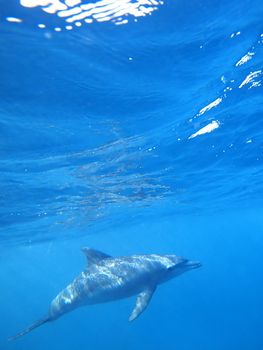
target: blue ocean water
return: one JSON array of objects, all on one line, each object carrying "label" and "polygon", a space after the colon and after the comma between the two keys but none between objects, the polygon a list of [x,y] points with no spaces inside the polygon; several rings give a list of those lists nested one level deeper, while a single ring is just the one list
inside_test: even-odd
[{"label": "blue ocean water", "polygon": [[[1,292],[0,349],[39,350],[68,349],[178,349],[182,350],[263,349],[262,322],[263,183],[263,121],[262,117],[263,41],[263,3],[259,0],[223,1],[193,0],[119,0],[84,1],[78,0],[0,0],[0,172],[1,180],[0,203],[0,270]],[[45,315],[52,299],[85,267],[86,261],[80,250],[83,246],[93,247],[114,256],[149,253],[176,254],[202,262],[202,268],[187,273],[159,287],[156,291],[147,310],[133,323],[127,322],[135,302],[134,298],[79,309],[15,341],[7,342],[8,338]]]}]

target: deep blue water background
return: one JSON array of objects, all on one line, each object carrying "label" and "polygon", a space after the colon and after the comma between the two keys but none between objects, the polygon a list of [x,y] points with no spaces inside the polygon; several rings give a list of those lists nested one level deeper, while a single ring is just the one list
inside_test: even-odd
[{"label": "deep blue water background", "polygon": [[[0,278],[1,292],[0,349],[38,350],[55,349],[178,349],[182,350],[263,349],[262,323],[263,295],[262,263],[263,241],[263,184],[262,52],[263,36],[262,20],[263,8],[262,0],[224,1],[167,1],[150,15],[117,27],[112,22],[94,23],[69,31],[55,32],[50,29],[61,24],[60,20],[37,9],[22,8],[17,1],[2,1],[0,5],[0,173],[1,179],[0,202]],[[81,246],[90,246],[115,256],[139,253],[173,253],[203,262],[202,269],[192,271],[158,288],[147,311],[132,324],[127,321],[134,304],[132,299],[77,310],[51,324],[45,325],[15,342],[6,342],[8,338],[44,315],[52,298],[85,267],[85,260],[80,251]],[[188,138],[214,121],[219,127],[209,133]],[[7,16],[23,18],[23,23],[7,23]],[[38,30],[37,23],[48,23],[48,29]],[[220,103],[209,109],[204,107],[219,99]]]}]

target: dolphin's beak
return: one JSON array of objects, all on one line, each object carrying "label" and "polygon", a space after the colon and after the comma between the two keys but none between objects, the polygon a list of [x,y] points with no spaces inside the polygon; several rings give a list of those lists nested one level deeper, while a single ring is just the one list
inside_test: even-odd
[{"label": "dolphin's beak", "polygon": [[189,269],[193,269],[198,268],[202,266],[201,262],[197,261],[188,261],[185,263],[185,267],[186,265]]}]

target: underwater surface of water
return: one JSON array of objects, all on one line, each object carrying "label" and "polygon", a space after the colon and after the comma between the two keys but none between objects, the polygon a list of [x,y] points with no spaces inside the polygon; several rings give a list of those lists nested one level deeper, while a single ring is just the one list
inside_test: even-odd
[{"label": "underwater surface of water", "polygon": [[[212,1],[109,0],[88,1],[80,0],[0,0],[0,230],[1,294],[0,349],[78,349],[85,346],[90,349],[167,349],[263,349],[262,328],[262,314],[263,184],[263,98],[262,89],[263,67],[263,3],[259,0]],[[127,321],[135,300],[129,299],[80,309],[13,342],[7,342],[7,338],[43,316],[52,298],[85,267],[85,261],[79,249],[83,246],[90,246],[115,256],[143,253],[176,254],[203,262],[202,268],[188,273],[158,288],[146,312],[131,324]]]}]

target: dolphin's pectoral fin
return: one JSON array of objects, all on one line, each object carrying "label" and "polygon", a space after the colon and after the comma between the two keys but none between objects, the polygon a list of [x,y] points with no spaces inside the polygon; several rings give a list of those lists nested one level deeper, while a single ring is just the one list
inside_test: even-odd
[{"label": "dolphin's pectoral fin", "polygon": [[137,298],[135,307],[132,312],[129,318],[129,321],[133,321],[134,320],[145,310],[149,303],[156,288],[155,285],[154,287],[150,287],[145,290],[139,294]]},{"label": "dolphin's pectoral fin", "polygon": [[99,262],[99,261],[107,258],[111,258],[111,256],[99,251],[85,247],[84,246],[81,250],[85,255],[89,264],[95,264]]}]

